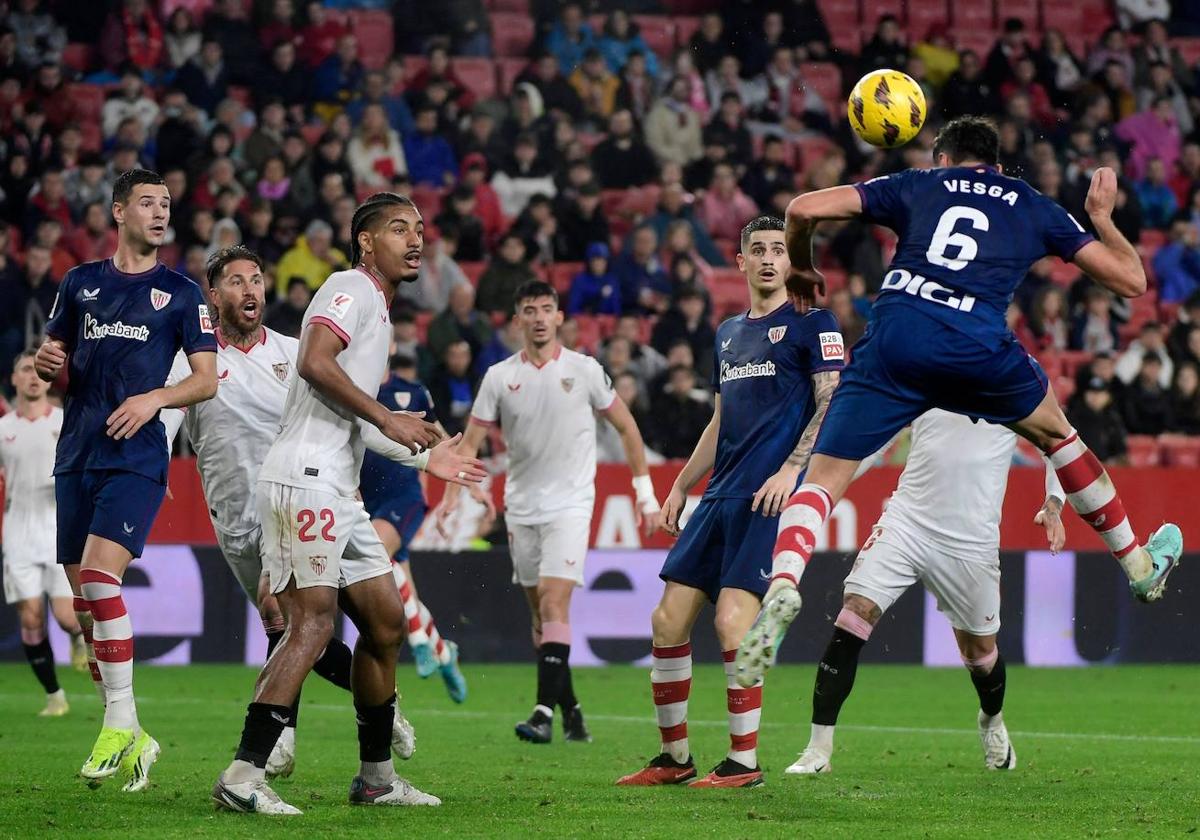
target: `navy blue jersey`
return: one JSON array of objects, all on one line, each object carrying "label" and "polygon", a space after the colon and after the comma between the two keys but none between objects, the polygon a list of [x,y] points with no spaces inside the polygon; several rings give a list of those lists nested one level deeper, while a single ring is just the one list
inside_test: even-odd
[{"label": "navy blue jersey", "polygon": [[124,470],[165,483],[169,455],[163,425],[158,420],[145,424],[131,439],[116,441],[106,435],[107,419],[126,398],[156,390],[164,385],[177,352],[216,352],[216,342],[202,290],[193,281],[161,264],[141,274],[120,273],[110,259],[83,264],[69,271],[63,279],[46,330],[50,336],[67,344],[69,377],[62,432],[57,449],[55,475],[89,469]]},{"label": "navy blue jersey", "polygon": [[703,497],[708,498],[749,498],[783,465],[815,412],[811,376],[821,371],[838,370],[844,366],[845,351],[839,325],[831,312],[815,308],[801,316],[789,302],[764,317],[752,318],[747,312],[721,323],[716,335],[713,387],[720,396],[720,426],[713,472]]},{"label": "navy blue jersey", "polygon": [[1093,238],[1067,211],[1023,181],[1001,175],[993,167],[979,166],[905,171],[855,185],[862,199],[864,220],[892,228],[899,237],[897,250],[873,308],[876,318],[895,307],[915,307],[948,326],[991,345],[1009,333],[1004,316],[1014,292],[1034,262],[1049,254],[1068,260]]},{"label": "navy blue jersey", "polygon": [[[360,476],[360,491],[369,510],[376,501],[386,498],[410,494],[415,490],[417,497],[421,495],[418,471],[414,468],[396,462],[368,450],[365,454]],[[399,410],[425,413],[424,420],[431,423],[437,420],[431,396],[423,384],[392,374],[382,386],[377,396],[378,401],[391,411]]]}]

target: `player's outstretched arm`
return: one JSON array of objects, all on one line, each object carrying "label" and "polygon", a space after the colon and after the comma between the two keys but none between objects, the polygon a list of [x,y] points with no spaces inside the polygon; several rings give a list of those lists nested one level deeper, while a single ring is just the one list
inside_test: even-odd
[{"label": "player's outstretched arm", "polygon": [[700,479],[711,470],[714,465],[720,429],[721,397],[717,394],[712,418],[702,433],[690,457],[678,475],[664,503],[658,518],[658,526],[673,537],[680,534],[679,519],[684,507],[687,494]]},{"label": "player's outstretched arm", "polygon": [[778,515],[796,487],[797,480],[808,464],[817,435],[825,416],[833,394],[840,380],[840,370],[815,372],[812,376],[815,411],[793,450],[778,471],[764,482],[753,498],[751,507],[752,511],[758,511],[761,505],[762,515],[768,517]]},{"label": "player's outstretched arm", "polygon": [[817,294],[825,294],[824,278],[815,267],[812,252],[812,241],[817,225],[822,221],[850,219],[862,213],[862,200],[857,189],[851,186],[839,186],[796,196],[788,205],[785,222],[785,241],[791,266],[787,280],[789,295],[798,311],[805,312],[814,304]]},{"label": "player's outstretched arm", "polygon": [[217,387],[216,366],[216,353],[211,351],[200,351],[186,355],[191,372],[177,383],[127,398],[107,419],[107,435],[117,440],[132,438],[147,422],[158,417],[160,410],[182,408],[210,399],[216,394]]},{"label": "player's outstretched arm", "polygon": [[604,413],[605,418],[619,434],[625,455],[633,476],[633,485],[636,496],[635,514],[637,525],[642,528],[646,536],[650,536],[658,524],[658,516],[660,509],[648,471],[644,442],[635,420],[623,400],[615,395],[612,404]]},{"label": "player's outstretched arm", "polygon": [[[459,455],[472,459],[476,457],[485,438],[487,430],[485,426],[471,419],[456,446]],[[459,501],[459,487],[452,483],[447,486],[442,500],[435,513],[435,523],[439,532],[444,538],[449,539],[449,535],[445,528],[445,523],[457,508]],[[494,510],[494,505],[490,508]]]},{"label": "player's outstretched arm", "polygon": [[303,330],[297,358],[297,373],[310,385],[322,395],[376,427],[386,437],[416,452],[434,445],[439,439],[436,427],[414,415],[389,411],[371,395],[357,387],[337,361],[337,355],[343,350],[343,341],[333,330],[321,323],[309,323]]},{"label": "player's outstretched arm", "polygon": [[1076,252],[1072,261],[1097,282],[1117,294],[1127,298],[1137,297],[1147,290],[1147,281],[1140,256],[1134,247],[1117,228],[1111,218],[1117,195],[1117,177],[1111,168],[1101,167],[1094,172],[1084,206],[1098,237],[1098,241],[1089,242]]}]

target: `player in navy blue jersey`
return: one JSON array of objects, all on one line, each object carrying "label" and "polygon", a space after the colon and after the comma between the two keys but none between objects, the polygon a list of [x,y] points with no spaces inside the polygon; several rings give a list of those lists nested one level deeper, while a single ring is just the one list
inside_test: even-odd
[{"label": "player in navy blue jersey", "polygon": [[[458,645],[442,638],[427,607],[419,599],[409,561],[409,547],[425,518],[428,511],[419,471],[367,450],[360,475],[360,491],[376,532],[393,562],[393,572],[404,608],[408,631],[408,641],[420,677],[425,678],[439,670],[452,700],[460,703],[466,700],[467,684],[458,666]],[[425,421],[433,423],[445,434],[437,419],[433,401],[426,387],[417,379],[416,362],[410,355],[393,356],[390,371],[376,398],[389,409],[423,413]],[[489,504],[491,500],[476,488],[471,488],[472,495]]]},{"label": "player in navy blue jersey", "polygon": [[1147,289],[1140,255],[1111,222],[1117,187],[1115,174],[1105,167],[1095,170],[1084,206],[1097,234],[1094,238],[1066,211],[1022,181],[1002,175],[998,165],[999,141],[995,125],[983,118],[965,117],[948,122],[933,145],[934,170],[913,170],[799,196],[788,205],[787,245],[792,265],[787,287],[802,311],[823,287],[823,279],[812,263],[812,237],[819,221],[858,217],[892,228],[899,236],[898,248],[874,306],[867,332],[853,349],[852,359],[817,440],[806,482],[790,499],[780,521],[770,588],[758,618],[739,648],[737,666],[741,683],[752,685],[773,662],[782,635],[800,608],[798,584],[819,532],[853,478],[858,463],[923,412],[934,407],[1007,426],[1033,443],[1049,458],[1075,511],[1098,533],[1126,573],[1133,595],[1143,601],[1158,600],[1183,550],[1182,534],[1175,525],[1165,524],[1140,545],[1109,476],[1066,419],[1042,369],[1005,325],[1004,312],[1032,263],[1049,254],[1075,263],[1099,284],[1124,297],[1137,297]]},{"label": "player in navy blue jersey", "polygon": [[[812,308],[801,314],[789,303],[785,282],[790,267],[782,220],[765,216],[754,219],[742,230],[738,265],[748,279],[750,310],[722,323],[715,338],[713,387],[717,394],[715,412],[662,507],[660,526],[678,539],[660,572],[666,587],[652,616],[653,638],[651,682],[663,748],[647,767],[617,781],[622,785],[682,784],[697,775],[687,738],[686,712],[691,680],[691,630],[706,599],[716,604],[715,626],[725,657],[731,746],[726,758],[693,786],[748,787],[763,783],[756,755],[762,684],[739,688],[733,677],[733,654],[754,619],[770,580],[771,556],[781,509],[800,481],[844,364],[844,345],[838,323],[830,311]],[[712,474],[702,498],[680,533],[679,522],[687,493],[711,468]]]},{"label": "player in navy blue jersey", "polygon": [[[166,488],[168,454],[160,409],[187,406],[211,398],[217,390],[214,330],[202,292],[194,282],[158,263],[157,255],[170,219],[171,199],[161,175],[137,168],[120,176],[113,187],[112,213],[118,228],[118,247],[112,259],[79,265],[64,276],[47,327],[47,338],[35,357],[38,375],[52,382],[66,365],[69,375],[62,432],[56,452],[57,555],[71,582],[80,623],[97,662],[105,708],[103,728],[80,774],[95,785],[120,771],[128,778],[125,791],[141,790],[148,784],[147,770],[158,755],[158,745],[138,724],[132,685],[133,645],[131,624],[121,594],[121,580],[132,560],[140,556]],[[171,387],[163,387],[178,350],[186,353],[192,374]]]}]

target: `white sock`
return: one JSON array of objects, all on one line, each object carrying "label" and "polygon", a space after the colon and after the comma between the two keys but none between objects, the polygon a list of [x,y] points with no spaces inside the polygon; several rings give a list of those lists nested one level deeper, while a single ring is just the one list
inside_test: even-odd
[{"label": "white sock", "polygon": [[809,747],[819,750],[827,755],[831,755],[833,750],[833,742],[835,726],[831,725],[822,725],[813,723],[811,729]]},{"label": "white sock", "polygon": [[265,779],[265,769],[256,767],[253,763],[242,760],[235,759],[226,769],[222,775],[226,784],[239,784],[259,782]]},{"label": "white sock", "polygon": [[389,785],[397,777],[393,763],[390,758],[382,762],[361,762],[359,775],[368,785],[377,786]]}]

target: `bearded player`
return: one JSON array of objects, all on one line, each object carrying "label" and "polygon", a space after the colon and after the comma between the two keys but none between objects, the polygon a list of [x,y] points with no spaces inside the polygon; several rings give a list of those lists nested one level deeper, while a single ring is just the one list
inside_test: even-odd
[{"label": "bearded player", "polygon": [[900,236],[896,253],[873,307],[870,327],[858,345],[819,435],[806,480],[786,504],[775,546],[771,585],[757,620],[738,650],[738,682],[752,686],[772,664],[784,633],[800,609],[799,580],[815,548],[815,539],[852,480],[859,462],[924,412],[933,407],[1007,426],[1031,442],[1052,462],[1070,504],[1103,541],[1125,573],[1135,599],[1159,600],[1184,548],[1179,527],[1164,523],[1141,545],[1108,473],[1068,422],[1042,368],[1024,350],[1004,321],[1009,301],[1032,263],[1050,253],[1075,263],[1099,284],[1124,297],[1139,297],[1147,288],[1141,257],[1111,221],[1118,188],[1113,170],[1101,167],[1093,175],[1085,207],[1099,239],[1088,233],[1069,213],[1019,179],[1005,177],[999,169],[999,132],[989,120],[966,116],[946,123],[934,143],[934,170],[909,170],[852,186],[841,186],[800,195],[788,205],[786,238],[792,269],[787,283],[798,307],[804,310],[824,283],[812,260],[812,238],[820,221],[857,218],[891,227]]},{"label": "bearded player", "polygon": [[[757,613],[768,584],[770,560],[781,508],[800,480],[844,363],[844,346],[837,320],[829,311],[813,309],[802,315],[790,307],[784,281],[789,269],[782,220],[765,216],[750,221],[742,230],[737,265],[747,278],[750,303],[748,311],[721,324],[716,337],[713,386],[717,394],[716,411],[665,501],[660,518],[661,528],[679,539],[667,557],[661,574],[666,586],[652,617],[653,638],[651,683],[662,749],[646,768],[617,780],[619,785],[679,784],[697,776],[688,740],[687,710],[692,674],[691,631],[704,602],[715,602],[715,629],[724,654],[731,744],[727,755],[705,778],[690,782],[695,787],[752,787],[764,782],[756,757],[763,684],[741,687],[734,681],[733,654]],[[680,532],[679,521],[688,491],[711,469],[712,474],[700,503]]]},{"label": "bearded player", "polygon": [[392,577],[391,562],[356,494],[366,438],[374,438],[372,446],[452,482],[478,482],[486,475],[479,461],[454,452],[457,438],[437,444],[437,428],[413,415],[387,410],[373,397],[387,369],[392,327],[387,314],[399,284],[417,279],[423,245],[424,221],[410,199],[393,193],[377,193],[356,208],[351,225],[354,269],[333,273],[316,293],[305,314],[296,364],[298,374],[288,392],[281,429],[260,470],[256,490],[270,592],[277,598],[288,628],[259,677],[234,761],[221,774],[210,794],[220,808],[243,812],[299,814],[267,785],[264,771],[304,680],[328,645],[339,606],[360,630],[351,665],[351,685],[358,727],[360,767],[349,788],[352,805],[439,805],[441,800],[418,790],[396,774],[390,751],[396,701],[395,668],[398,647],[404,635],[403,609]]},{"label": "bearded player", "polygon": [[[124,791],[143,790],[148,783],[147,771],[159,753],[159,744],[140,727],[133,692],[133,630],[122,596],[122,579],[130,563],[140,555],[165,492],[168,458],[160,409],[187,406],[211,398],[216,391],[215,339],[204,295],[194,282],[157,261],[170,218],[171,198],[160,174],[136,168],[119,176],[114,185],[111,211],[118,230],[118,246],[113,258],[79,265],[64,276],[46,329],[48,336],[34,362],[40,378],[52,382],[67,365],[69,381],[54,471],[57,506],[57,552],[76,596],[75,609],[86,640],[91,643],[105,702],[103,727],[79,774],[94,785],[120,772],[128,779]],[[177,352],[182,349],[192,373],[174,385],[163,387]]]},{"label": "bearded player", "polygon": [[[508,474],[504,496],[514,579],[523,589],[530,608],[534,643],[538,656],[536,704],[530,717],[515,726],[516,737],[534,744],[551,742],[555,709],[562,709],[564,736],[568,741],[591,741],[570,675],[570,601],[575,588],[583,585],[595,492],[597,411],[617,430],[633,475],[637,522],[652,530],[659,508],[648,472],[641,434],[627,406],[617,397],[606,373],[594,359],[562,347],[556,335],[564,319],[554,287],[540,281],[529,281],[517,290],[513,308],[523,336],[523,351],[489,368],[480,386],[460,448],[466,455],[476,455],[490,427],[499,425],[508,453]],[[458,504],[458,489],[451,486],[437,515],[443,524]]]}]

